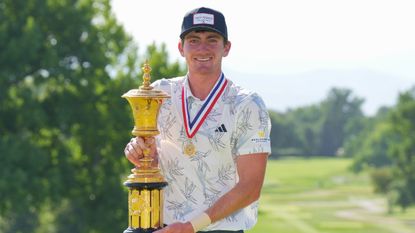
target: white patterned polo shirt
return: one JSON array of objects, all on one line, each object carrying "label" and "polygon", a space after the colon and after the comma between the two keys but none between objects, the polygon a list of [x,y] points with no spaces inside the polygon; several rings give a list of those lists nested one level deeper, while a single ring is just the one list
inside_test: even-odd
[{"label": "white patterned polo shirt", "polygon": [[[201,108],[204,102],[193,96],[188,85],[187,76],[168,79],[162,79],[156,81],[151,85],[168,93],[172,97],[165,101],[161,107],[158,119],[158,126],[160,133],[157,137],[160,167],[168,185],[165,189],[164,216],[165,224],[170,224],[178,221],[185,222],[190,220],[213,205],[215,201],[235,186],[238,181],[238,177],[236,165],[236,158],[241,155],[256,153],[271,153],[270,136],[271,125],[267,110],[263,101],[256,93],[248,91],[236,85],[229,80],[222,94],[193,138],[189,139],[186,133],[182,110],[182,92],[183,84],[187,92],[187,102],[189,115],[192,120]],[[212,224],[203,230],[246,230],[252,228],[257,221],[258,201],[238,211],[229,216]],[[195,155],[189,156],[183,152],[190,139],[195,147]]]}]

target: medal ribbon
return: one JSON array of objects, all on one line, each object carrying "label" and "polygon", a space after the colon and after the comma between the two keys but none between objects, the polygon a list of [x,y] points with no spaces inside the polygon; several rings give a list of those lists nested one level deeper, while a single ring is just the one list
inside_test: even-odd
[{"label": "medal ribbon", "polygon": [[190,114],[188,109],[187,96],[187,90],[185,87],[184,82],[182,88],[182,110],[184,122],[186,133],[189,138],[192,138],[197,132],[218,100],[224,91],[227,85],[228,81],[224,76],[222,72],[221,76],[209,94],[201,108],[197,113],[193,120],[190,119]]}]

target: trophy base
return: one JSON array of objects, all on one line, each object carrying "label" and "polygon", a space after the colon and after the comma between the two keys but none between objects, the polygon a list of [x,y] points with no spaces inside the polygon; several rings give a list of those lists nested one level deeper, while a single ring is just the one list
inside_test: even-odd
[{"label": "trophy base", "polygon": [[163,195],[163,188],[167,186],[167,182],[159,182],[143,183],[133,182],[129,180],[123,184],[129,188],[128,204],[129,208],[129,222],[128,227],[123,233],[151,233],[159,230],[166,225],[163,224],[163,204],[164,200]]},{"label": "trophy base", "polygon": [[137,229],[131,228],[130,227],[126,229],[123,233],[151,233],[161,229],[163,228],[148,228],[144,229],[140,228],[135,228]]}]

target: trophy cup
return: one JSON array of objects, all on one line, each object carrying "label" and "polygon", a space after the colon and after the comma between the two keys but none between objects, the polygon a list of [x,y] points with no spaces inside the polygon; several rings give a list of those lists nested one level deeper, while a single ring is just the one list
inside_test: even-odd
[{"label": "trophy cup", "polygon": [[[141,168],[133,168],[124,185],[129,188],[128,203],[129,226],[123,233],[151,233],[163,227],[163,189],[167,184],[158,167],[153,167],[152,162],[153,160],[149,154],[150,150],[143,150],[143,156],[140,160]],[[134,127],[132,131],[132,135],[145,138],[155,136],[159,134],[157,127],[157,119],[160,107],[165,98],[171,98],[168,94],[160,90],[153,89],[150,85],[150,75],[151,69],[147,60],[142,69],[144,73],[143,78],[143,85],[136,89],[132,89],[125,93],[122,97],[127,99],[133,112],[134,123]]]}]

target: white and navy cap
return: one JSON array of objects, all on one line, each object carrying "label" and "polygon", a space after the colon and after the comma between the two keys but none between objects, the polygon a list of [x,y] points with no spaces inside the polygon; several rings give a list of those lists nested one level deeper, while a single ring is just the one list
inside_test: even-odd
[{"label": "white and navy cap", "polygon": [[186,14],[183,19],[181,33],[179,38],[184,39],[185,35],[192,31],[199,30],[204,30],[217,32],[223,36],[226,41],[228,38],[227,32],[227,28],[224,15],[220,12],[209,8],[201,7],[202,8],[197,8],[187,13]]}]

